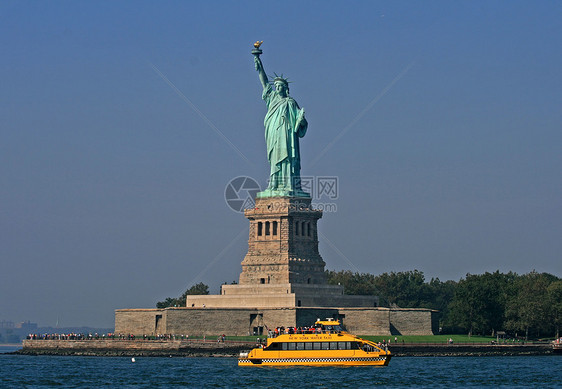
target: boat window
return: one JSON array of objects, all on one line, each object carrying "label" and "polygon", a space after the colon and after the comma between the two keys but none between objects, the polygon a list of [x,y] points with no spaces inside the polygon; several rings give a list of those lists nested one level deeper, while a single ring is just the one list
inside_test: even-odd
[{"label": "boat window", "polygon": [[312,350],[313,348],[313,344],[316,344],[311,342],[307,342],[303,344],[305,344],[305,349],[308,350]]},{"label": "boat window", "polygon": [[322,342],[322,349],[325,350],[329,350],[329,342]]},{"label": "boat window", "polygon": [[363,343],[362,345],[362,349],[367,352],[371,352],[374,351],[374,348],[370,345],[366,343]]},{"label": "boat window", "polygon": [[297,346],[296,349],[299,350],[304,350],[305,348],[305,343],[303,342],[297,342],[296,345]]},{"label": "boat window", "polygon": [[269,346],[264,349],[269,350],[279,350],[280,348],[281,343],[275,342],[274,342],[269,345]]},{"label": "boat window", "polygon": [[282,343],[282,350],[287,350],[287,343]]},{"label": "boat window", "polygon": [[322,342],[316,342],[312,343],[313,345],[313,349],[316,350],[320,350],[322,345]]},{"label": "boat window", "polygon": [[343,350],[347,349],[346,348],[346,342],[338,342],[338,349]]},{"label": "boat window", "polygon": [[296,344],[293,342],[289,342],[288,345],[288,350],[295,350],[296,348]]},{"label": "boat window", "polygon": [[351,342],[351,349],[359,349],[359,347],[358,342]]},{"label": "boat window", "polygon": [[351,348],[352,350],[352,342],[346,342],[346,349],[350,350]]},{"label": "boat window", "polygon": [[330,349],[333,350],[337,350],[338,348],[338,342],[330,342]]}]

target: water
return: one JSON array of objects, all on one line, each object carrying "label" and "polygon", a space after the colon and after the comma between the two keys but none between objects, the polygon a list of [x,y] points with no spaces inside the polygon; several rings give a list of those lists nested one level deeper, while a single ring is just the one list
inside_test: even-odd
[{"label": "water", "polygon": [[22,348],[21,345],[0,345],[0,354],[5,353],[12,352],[18,350]]},{"label": "water", "polygon": [[306,368],[239,368],[235,358],[137,358],[135,363],[124,357],[72,357],[0,355],[0,388],[49,388],[53,387],[70,388],[180,388],[185,387],[236,388],[241,387],[266,388],[368,388],[377,386],[422,388],[429,387],[503,387],[508,388],[523,387],[562,388],[562,356],[522,357],[410,357],[393,358],[388,367]]}]

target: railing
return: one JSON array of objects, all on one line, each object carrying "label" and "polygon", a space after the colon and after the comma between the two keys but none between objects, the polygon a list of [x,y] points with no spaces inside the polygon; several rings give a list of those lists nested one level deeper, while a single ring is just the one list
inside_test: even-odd
[{"label": "railing", "polygon": [[25,338],[29,341],[72,341],[89,342],[102,341],[117,342],[162,343],[171,342],[194,343],[217,343],[240,344],[252,344],[257,343],[256,340],[219,339],[212,337],[185,337],[175,336],[165,337],[149,336],[145,337],[141,336],[126,336],[122,337],[116,336],[83,337],[77,336],[68,336],[54,334],[50,335],[39,335]]},{"label": "railing", "polygon": [[405,346],[529,346],[546,345],[552,343],[546,342],[531,341],[517,342],[481,342],[476,341],[472,342],[455,342],[451,343],[447,342],[427,342],[421,341],[419,342],[407,342],[387,343],[390,348],[394,347]]}]

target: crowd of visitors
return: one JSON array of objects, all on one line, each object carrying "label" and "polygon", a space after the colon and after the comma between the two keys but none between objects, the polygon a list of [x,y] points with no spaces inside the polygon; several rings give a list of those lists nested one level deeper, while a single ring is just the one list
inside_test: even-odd
[{"label": "crowd of visitors", "polygon": [[26,339],[31,340],[189,340],[189,335],[168,334],[148,335],[144,334],[141,336],[137,336],[133,334],[117,334],[113,333],[101,334],[96,333],[92,334],[74,333],[62,334],[54,333],[50,334],[44,333],[46,334],[31,334],[27,335]]},{"label": "crowd of visitors", "polygon": [[329,333],[333,333],[338,332],[334,329],[323,329],[319,326],[313,327],[286,327],[280,326],[282,327],[277,327],[273,330],[269,330],[268,333],[269,337],[276,337],[280,335],[287,334],[312,334]]},{"label": "crowd of visitors", "polygon": [[114,334],[103,334],[101,335],[97,333],[92,334],[74,333],[62,334],[54,333],[50,334],[44,333],[46,334],[29,334],[25,339],[40,340],[79,340],[106,339],[111,338]]}]

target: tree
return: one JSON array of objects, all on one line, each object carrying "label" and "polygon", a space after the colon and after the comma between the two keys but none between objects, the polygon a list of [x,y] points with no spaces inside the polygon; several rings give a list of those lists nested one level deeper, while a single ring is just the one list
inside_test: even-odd
[{"label": "tree", "polygon": [[327,270],[326,273],[328,283],[332,285],[340,285],[344,286],[344,293],[347,295],[375,295],[374,277],[372,274],[364,273],[353,273],[350,271],[344,271],[336,272]]},{"label": "tree", "polygon": [[165,301],[157,302],[156,306],[157,308],[161,308],[174,307],[181,306],[179,298],[173,298],[169,297],[164,300]]},{"label": "tree", "polygon": [[415,270],[413,271],[384,273],[375,277],[374,282],[375,288],[383,299],[387,301],[388,306],[394,306],[414,308],[424,308],[429,306],[431,298],[430,288],[425,282],[425,278],[422,272]]},{"label": "tree", "polygon": [[181,295],[183,296],[181,297],[185,297],[188,295],[208,295],[209,293],[209,287],[205,284],[201,282],[195,285],[194,285]]},{"label": "tree", "polygon": [[465,279],[461,279],[456,286],[453,299],[449,307],[450,312],[447,318],[447,323],[450,327],[459,328],[465,331],[470,335],[474,333],[479,333],[484,334],[496,331],[504,327],[504,322],[507,285],[516,275],[513,273],[503,274],[498,271],[491,273],[487,272],[481,275],[475,275],[467,274]]},{"label": "tree", "polygon": [[452,298],[456,283],[452,281],[442,282],[436,278],[426,284],[423,272],[415,271],[383,273],[377,276],[366,273],[353,273],[349,271],[326,271],[328,283],[334,285],[339,284],[344,286],[344,293],[350,295],[378,295],[381,299],[383,306],[394,306],[435,309],[445,311]]},{"label": "tree", "polygon": [[449,313],[449,305],[453,299],[457,282],[450,280],[443,282],[438,279],[440,278],[432,278],[428,285],[429,288],[430,300],[427,308],[438,310],[437,316],[439,321],[440,327],[441,328],[445,327],[446,319]]},{"label": "tree", "polygon": [[209,290],[207,285],[201,282],[195,285],[194,285],[185,291],[181,296],[177,298],[173,298],[169,297],[163,301],[157,302],[156,306],[157,308],[178,307],[185,307],[187,295],[209,295]]},{"label": "tree", "polygon": [[547,291],[552,320],[555,327],[555,337],[558,339],[560,336],[560,327],[562,324],[562,281],[558,280],[553,282],[548,286]]},{"label": "tree", "polygon": [[[554,329],[554,325],[550,319],[552,318],[552,309],[548,291],[549,285],[560,279],[550,274],[533,271],[525,275],[519,277],[516,281],[514,291],[511,295],[509,300],[506,314],[508,328],[514,331],[524,331],[527,340],[530,332],[534,336],[538,336],[542,334],[552,333]],[[552,293],[556,293],[554,289]]]}]

